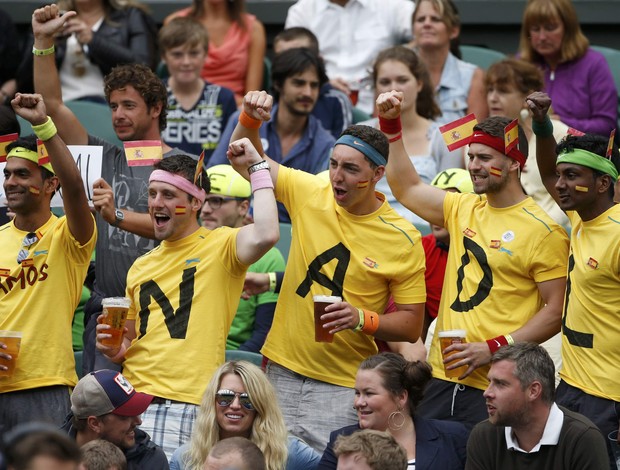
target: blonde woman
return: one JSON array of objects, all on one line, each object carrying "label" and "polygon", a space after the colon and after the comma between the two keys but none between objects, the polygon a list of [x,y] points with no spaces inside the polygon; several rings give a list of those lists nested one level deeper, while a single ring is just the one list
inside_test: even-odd
[{"label": "blonde woman", "polygon": [[231,361],[224,364],[217,369],[205,390],[190,442],[179,448],[174,454],[170,463],[171,470],[201,470],[210,450],[219,440],[231,437],[246,437],[257,445],[265,455],[266,470],[280,470],[298,468],[314,468],[321,457],[299,439],[287,438],[287,432],[283,417],[278,404],[274,389],[261,369],[247,361]]}]

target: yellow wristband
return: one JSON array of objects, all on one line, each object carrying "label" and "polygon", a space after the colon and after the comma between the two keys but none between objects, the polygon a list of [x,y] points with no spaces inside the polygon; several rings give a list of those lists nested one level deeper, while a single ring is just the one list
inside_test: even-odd
[{"label": "yellow wristband", "polygon": [[368,335],[371,335],[375,333],[379,326],[379,316],[376,312],[365,310],[363,310],[364,314],[364,325],[361,331]]},{"label": "yellow wristband", "polygon": [[48,115],[46,122],[42,124],[38,125],[33,125],[32,128],[34,132],[39,139],[43,141],[48,141],[57,134],[57,130],[55,125],[50,117]]},{"label": "yellow wristband", "polygon": [[269,291],[271,292],[275,292],[277,281],[276,273],[274,272],[268,272],[269,282]]},{"label": "yellow wristband", "polygon": [[53,44],[50,48],[44,49],[38,49],[34,47],[33,46],[32,52],[34,55],[39,56],[52,55],[55,51],[55,47]]},{"label": "yellow wristband", "polygon": [[359,316],[359,320],[358,325],[352,330],[356,332],[357,332],[362,330],[364,326],[365,316],[364,317],[364,312],[361,308],[357,308]]}]

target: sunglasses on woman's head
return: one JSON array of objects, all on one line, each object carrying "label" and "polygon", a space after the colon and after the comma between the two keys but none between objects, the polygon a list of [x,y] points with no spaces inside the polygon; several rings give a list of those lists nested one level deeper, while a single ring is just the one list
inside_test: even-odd
[{"label": "sunglasses on woman's head", "polygon": [[235,392],[231,390],[224,389],[220,390],[216,393],[216,402],[219,406],[224,407],[228,407],[234,402],[235,398],[239,398],[240,404],[245,408],[250,411],[254,410],[254,406],[252,404],[248,394],[244,392],[244,393]]}]

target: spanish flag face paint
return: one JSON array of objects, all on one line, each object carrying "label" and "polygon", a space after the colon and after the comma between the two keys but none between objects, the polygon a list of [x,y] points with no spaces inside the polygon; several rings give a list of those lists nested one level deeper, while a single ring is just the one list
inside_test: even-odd
[{"label": "spanish flag face paint", "polygon": [[576,185],[574,190],[585,193],[589,192],[589,188],[584,186]]},{"label": "spanish flag face paint", "polygon": [[34,186],[30,186],[29,188],[29,192],[35,195],[39,195],[40,193],[40,189],[38,187]]},{"label": "spanish flag face paint", "polygon": [[357,189],[364,189],[368,187],[369,185],[369,180],[365,180],[367,181],[361,181],[357,183]]},{"label": "spanish flag face paint", "polygon": [[185,206],[176,206],[175,209],[175,215],[183,215],[187,213],[187,207]]},{"label": "spanish flag face paint", "polygon": [[495,167],[491,166],[489,172],[490,174],[494,176],[500,177],[504,174],[503,173],[502,169]]}]

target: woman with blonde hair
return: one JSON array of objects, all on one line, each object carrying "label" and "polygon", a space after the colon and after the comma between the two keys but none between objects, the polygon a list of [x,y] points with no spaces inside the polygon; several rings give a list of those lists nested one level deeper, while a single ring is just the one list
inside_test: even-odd
[{"label": "woman with blonde hair", "polygon": [[261,369],[246,361],[231,361],[225,363],[216,370],[205,390],[190,441],[175,451],[170,463],[171,470],[201,470],[212,447],[220,440],[231,437],[245,437],[257,445],[264,454],[267,470],[295,469],[297,465],[308,465],[299,468],[314,468],[320,457],[302,441],[295,438],[287,438],[287,431],[274,389]]},{"label": "woman with blonde hair", "polygon": [[262,89],[264,61],[266,49],[266,35],[264,26],[255,16],[245,12],[245,0],[193,0],[191,6],[172,13],[164,21],[165,25],[172,19],[179,16],[187,16],[201,23],[206,29],[209,35],[209,44],[207,56],[202,71],[202,78],[211,83],[226,87],[234,91],[238,104],[247,91]]},{"label": "woman with blonde hair", "polygon": [[529,0],[524,11],[520,39],[519,54],[521,58],[538,66],[544,73],[545,90],[552,100],[556,118],[582,132],[607,135],[617,126],[618,94],[612,74],[605,58],[602,54],[589,47],[589,41],[582,32],[578,20],[576,11],[571,0]]},{"label": "woman with blonde hair", "polygon": [[474,113],[479,122],[488,116],[488,111],[485,100],[483,80],[484,72],[478,67],[473,64],[460,60],[453,52],[453,42],[457,40],[460,33],[460,21],[457,8],[451,0],[421,0],[416,2],[413,17],[413,32],[414,40],[412,44],[429,71],[431,80],[442,115],[438,120],[442,123],[451,122],[470,113]]}]

